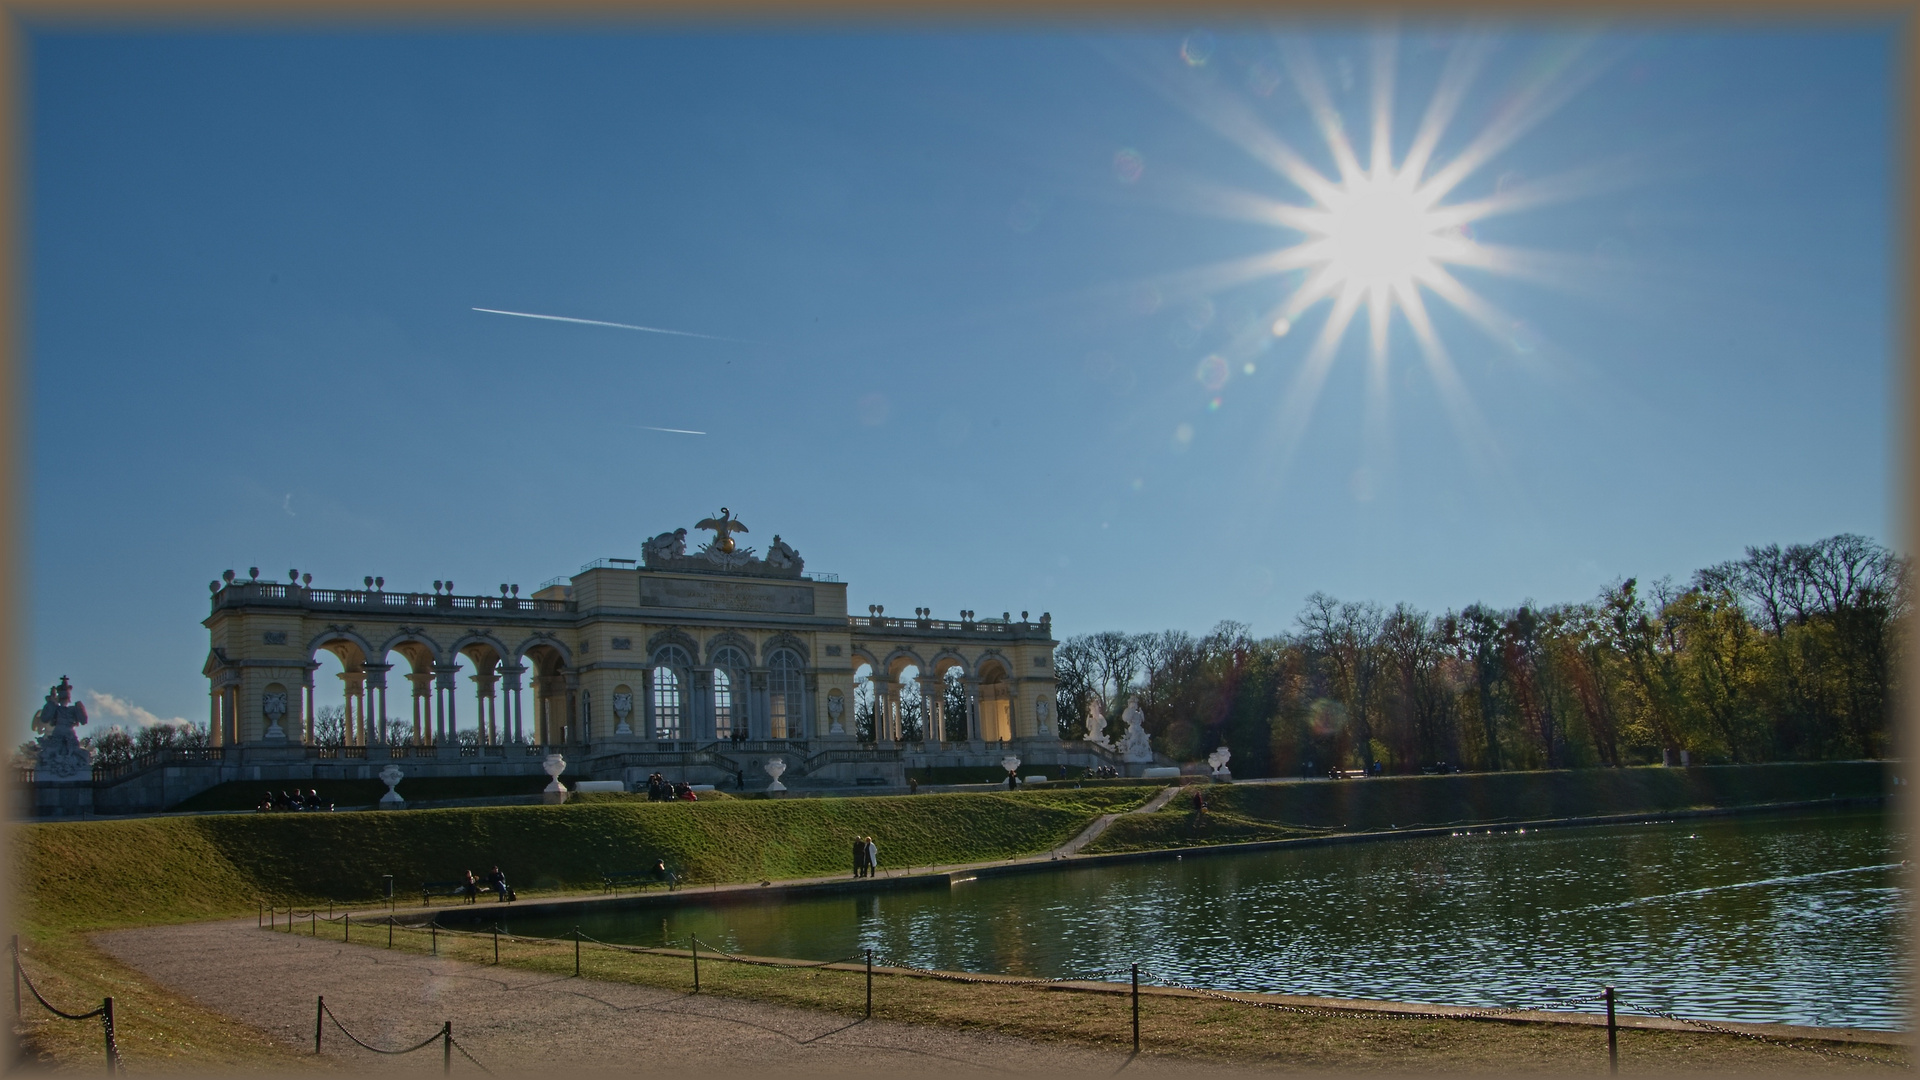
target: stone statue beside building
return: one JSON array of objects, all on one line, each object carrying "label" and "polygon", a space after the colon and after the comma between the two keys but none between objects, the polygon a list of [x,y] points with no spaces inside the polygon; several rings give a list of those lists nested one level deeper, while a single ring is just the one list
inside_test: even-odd
[{"label": "stone statue beside building", "polygon": [[90,750],[80,744],[75,728],[89,722],[84,705],[71,701],[71,685],[65,675],[58,684],[50,688],[43,707],[34,715],[33,728],[39,733],[35,781],[83,781],[92,779]]},{"label": "stone statue beside building", "polygon": [[1123,760],[1129,763],[1150,763],[1154,760],[1148,734],[1144,730],[1144,717],[1135,696],[1129,700],[1129,704],[1122,716],[1127,726],[1122,748]]}]

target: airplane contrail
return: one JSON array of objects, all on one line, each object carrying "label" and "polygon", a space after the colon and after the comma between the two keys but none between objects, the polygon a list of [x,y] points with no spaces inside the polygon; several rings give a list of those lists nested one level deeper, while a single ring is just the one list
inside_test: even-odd
[{"label": "airplane contrail", "polygon": [[678,433],[694,435],[706,435],[708,432],[685,429],[678,429],[663,427],[659,427],[644,425],[638,425],[641,429],[653,431],[671,433]]},{"label": "airplane contrail", "polygon": [[739,343],[748,343],[737,339],[705,334],[617,322],[542,314],[473,307],[473,311],[551,321],[626,329],[653,333]]}]

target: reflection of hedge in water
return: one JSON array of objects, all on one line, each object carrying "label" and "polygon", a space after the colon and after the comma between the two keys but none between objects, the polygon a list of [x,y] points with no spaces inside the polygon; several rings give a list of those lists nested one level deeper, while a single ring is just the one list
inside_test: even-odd
[{"label": "reflection of hedge in water", "polygon": [[1510,819],[1538,819],[1882,795],[1888,791],[1887,764],[1878,762],[1797,763],[1681,769],[1654,767],[1396,777],[1274,785],[1233,785],[1208,788],[1209,807],[1259,821],[1324,828],[1375,829]]},{"label": "reflection of hedge in water", "polygon": [[402,900],[424,880],[444,880],[499,864],[518,889],[598,888],[601,871],[645,866],[664,856],[690,882],[756,881],[849,871],[852,836],[874,835],[883,868],[987,860],[1042,852],[1075,836],[1098,814],[1137,807],[1152,789],[1117,789],[765,801],[732,799],[683,805],[597,799],[567,806],[469,808],[402,812],[245,814],[32,824],[15,829],[16,879],[30,920],[75,928],[142,922],[170,922],[252,911],[257,899],[367,901],[377,897],[383,874],[392,873]]}]

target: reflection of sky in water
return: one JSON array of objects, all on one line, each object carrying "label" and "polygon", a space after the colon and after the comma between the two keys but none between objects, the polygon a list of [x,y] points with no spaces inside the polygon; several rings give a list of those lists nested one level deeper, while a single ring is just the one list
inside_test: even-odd
[{"label": "reflection of sky in water", "polygon": [[[1452,837],[1181,860],[969,882],[947,889],[605,915],[580,923],[588,935],[651,945],[692,933],[730,950],[815,959],[855,956],[871,947],[879,960],[936,968],[1056,976],[1106,971],[1135,962],[1161,979],[1227,988],[1481,1006],[1520,1005],[1584,1008],[1611,981],[1626,1002],[1702,1018],[1893,1028],[1904,1026],[1904,965],[1898,936],[1907,898],[1886,822],[1872,815],[1827,815]],[[515,921],[520,933],[565,933],[567,926]]]}]

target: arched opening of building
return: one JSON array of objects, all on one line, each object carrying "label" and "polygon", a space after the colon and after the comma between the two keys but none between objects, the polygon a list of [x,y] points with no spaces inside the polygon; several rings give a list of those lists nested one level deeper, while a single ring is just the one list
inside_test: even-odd
[{"label": "arched opening of building", "polygon": [[799,656],[791,650],[783,648],[774,651],[768,659],[768,739],[779,740],[804,737],[804,666]]},{"label": "arched opening of building", "polygon": [[651,679],[652,687],[649,722],[650,737],[664,741],[675,741],[690,737],[687,733],[689,690],[691,686],[693,661],[687,651],[679,645],[662,645],[652,656]]},{"label": "arched opening of building", "polygon": [[712,664],[713,738],[722,741],[743,741],[751,735],[750,719],[751,713],[750,664],[746,656],[739,648],[730,645],[721,648],[713,654]]},{"label": "arched opening of building", "polygon": [[1006,742],[1012,739],[1011,699],[1008,682],[1009,676],[1005,667],[998,659],[988,659],[980,665],[980,682],[978,690],[978,705],[982,738],[990,742]]}]

